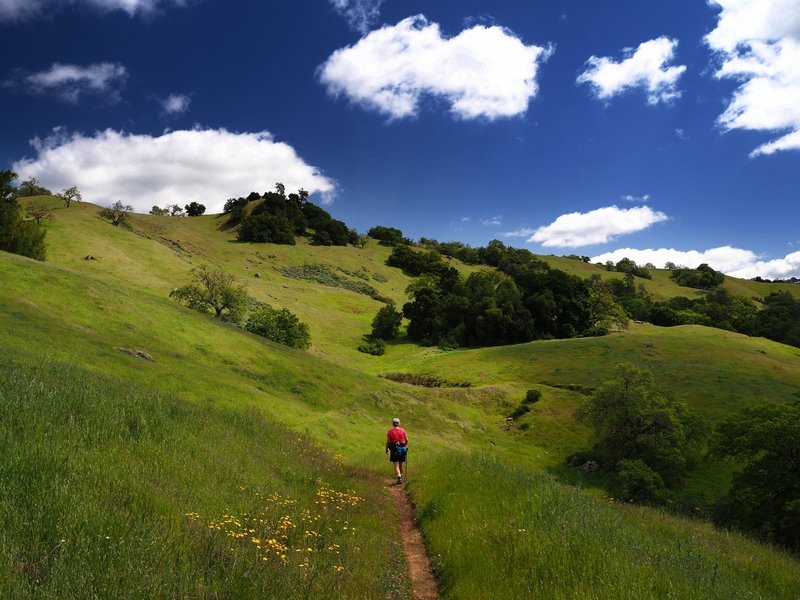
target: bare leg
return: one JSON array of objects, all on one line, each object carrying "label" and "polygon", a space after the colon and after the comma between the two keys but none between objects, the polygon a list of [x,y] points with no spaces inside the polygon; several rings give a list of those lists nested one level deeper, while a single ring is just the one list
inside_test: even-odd
[{"label": "bare leg", "polygon": [[396,477],[400,477],[402,474],[402,463],[398,461],[393,463],[395,470]]}]

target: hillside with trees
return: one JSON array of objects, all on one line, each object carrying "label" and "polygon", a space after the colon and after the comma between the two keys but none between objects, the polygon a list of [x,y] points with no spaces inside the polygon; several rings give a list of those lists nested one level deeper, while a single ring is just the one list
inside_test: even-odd
[{"label": "hillside with trees", "polygon": [[[519,562],[549,569],[548,588],[569,597],[644,589],[642,596],[793,598],[800,573],[796,553],[795,398],[800,386],[800,364],[795,347],[759,335],[790,335],[798,297],[781,289],[760,295],[767,283],[727,279],[710,291],[678,286],[665,270],[651,270],[652,280],[576,258],[538,256],[494,242],[479,250],[452,244],[468,261],[390,231],[393,246],[373,237],[330,246],[312,240],[317,230],[309,224],[290,244],[240,240],[240,226],[268,196],[256,194],[232,224],[231,214],[192,216],[128,213],[117,227],[85,198],[70,205],[53,196],[16,197],[15,227],[36,201],[54,216],[37,225],[47,232],[45,262],[0,252],[0,346],[3,350],[0,407],[8,450],[0,466],[8,494],[0,504],[4,513],[24,515],[27,520],[10,522],[0,564],[15,595],[110,593],[114,585],[152,595],[166,588],[202,598],[224,589],[242,595],[313,596],[334,588],[351,597],[409,597],[400,550],[374,541],[397,538],[396,525],[381,482],[388,464],[374,445],[387,427],[387,415],[401,415],[413,436],[412,494],[445,597],[523,597],[540,584]],[[245,513],[264,520],[241,543],[234,537]],[[649,320],[657,308],[691,324],[653,325]],[[292,195],[275,192],[273,207],[258,213],[276,216]],[[581,563],[615,577],[598,577],[568,567],[577,554]],[[753,498],[769,503],[769,518],[761,517]],[[374,577],[389,564],[397,579]],[[50,556],[31,572],[34,556]],[[305,520],[318,511],[320,529]],[[758,300],[730,292],[732,284]],[[370,343],[384,352],[358,352]],[[302,527],[280,526],[284,516]],[[82,564],[87,578],[73,576]]]}]

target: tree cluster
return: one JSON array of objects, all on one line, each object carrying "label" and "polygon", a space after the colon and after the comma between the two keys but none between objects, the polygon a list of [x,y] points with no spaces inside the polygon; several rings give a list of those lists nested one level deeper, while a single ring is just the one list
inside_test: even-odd
[{"label": "tree cluster", "polygon": [[707,264],[703,263],[694,269],[679,267],[671,269],[670,277],[681,286],[699,289],[708,290],[715,288],[724,282],[725,277],[723,273],[716,271]]},{"label": "tree cluster", "polygon": [[626,257],[615,263],[609,261],[604,265],[607,271],[624,273],[646,279],[653,279],[649,269],[656,268],[651,264],[644,266],[640,266],[634,261]]},{"label": "tree cluster", "polygon": [[229,220],[231,224],[240,223],[238,235],[240,241],[261,242],[294,245],[296,236],[310,236],[311,242],[318,245],[329,245],[343,246],[350,244],[356,245],[360,244],[359,235],[355,230],[348,229],[347,224],[333,218],[327,211],[308,201],[308,192],[302,189],[295,193],[286,194],[283,184],[276,184],[276,192],[265,192],[262,196],[253,191],[247,198],[230,199],[225,203],[224,212],[230,215]]},{"label": "tree cluster", "polygon": [[367,235],[371,238],[378,240],[380,244],[388,246],[396,246],[400,244],[406,243],[410,241],[403,237],[403,232],[396,228],[384,226],[374,226],[368,230]]},{"label": "tree cluster", "polygon": [[[191,282],[171,291],[170,296],[192,308],[204,313],[213,313],[215,317],[244,328],[248,331],[276,342],[296,348],[307,349],[310,345],[310,330],[307,324],[302,322],[288,308],[279,309],[257,302],[249,298],[245,286],[237,282],[234,276],[220,269],[202,265],[191,270]],[[256,304],[256,308],[249,310],[252,304]]]},{"label": "tree cluster", "polygon": [[18,193],[20,197],[26,197],[42,195],[52,195],[52,192],[48,188],[41,186],[35,178],[31,177],[31,178],[20,183],[18,189]]},{"label": "tree cluster", "polygon": [[12,184],[18,175],[11,171],[0,171],[0,250],[40,260],[45,260],[45,241],[46,230],[39,225],[38,221],[25,221],[21,213],[18,201],[18,191]]}]

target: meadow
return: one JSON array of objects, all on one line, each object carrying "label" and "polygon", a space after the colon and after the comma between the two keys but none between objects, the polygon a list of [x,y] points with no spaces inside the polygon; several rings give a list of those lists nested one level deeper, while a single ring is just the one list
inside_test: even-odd
[{"label": "meadow", "polygon": [[[383,487],[390,468],[381,450],[390,418],[400,415],[412,438],[410,491],[446,597],[652,598],[793,598],[800,580],[800,563],[782,552],[702,523],[608,500],[600,481],[574,474],[564,460],[592,443],[589,431],[572,416],[587,391],[599,385],[623,360],[649,367],[673,393],[714,421],[752,402],[789,399],[800,391],[800,351],[780,344],[698,326],[663,328],[635,324],[627,331],[599,338],[543,341],[507,347],[449,351],[416,346],[402,339],[388,344],[385,357],[371,357],[355,350],[381,303],[364,294],[283,276],[279,268],[322,264],[340,276],[365,282],[402,305],[409,277],[383,264],[391,249],[370,242],[365,249],[311,246],[300,238],[296,246],[238,243],[219,217],[176,218],[135,215],[130,232],[98,219],[97,207],[85,203],[56,211],[49,227],[47,263],[0,253],[0,405],[4,453],[0,460],[2,533],[1,578],[9,596],[316,597],[336,592],[354,598],[409,596],[393,510]],[[181,306],[168,296],[198,263],[219,266],[239,277],[254,299],[289,308],[311,326],[312,348],[306,352],[283,347]],[[470,385],[429,389],[379,377],[388,373],[423,374]],[[689,484],[713,496],[723,490],[730,471],[708,470]],[[540,391],[543,399],[513,424],[505,420],[530,388]],[[579,261],[553,257],[554,266],[607,272]],[[670,296],[675,283],[657,274],[653,280]],[[729,281],[757,296],[756,283]],[[151,361],[123,351],[146,352]]]}]

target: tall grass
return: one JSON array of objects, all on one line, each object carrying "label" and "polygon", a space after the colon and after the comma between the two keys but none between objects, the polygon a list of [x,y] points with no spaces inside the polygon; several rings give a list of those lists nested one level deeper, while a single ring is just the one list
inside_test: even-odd
[{"label": "tall grass", "polygon": [[637,508],[595,498],[576,488],[561,485],[546,477],[510,467],[485,456],[450,454],[435,458],[416,474],[411,486],[423,530],[442,583],[444,598],[500,598],[597,599],[620,598],[651,599],[678,598],[682,599],[797,598],[800,591],[800,563],[778,551],[700,523],[674,518],[650,509]]},{"label": "tall grass", "polygon": [[333,455],[266,421],[257,413],[190,403],[49,361],[1,358],[0,369],[0,596],[11,598],[46,597],[69,598],[109,597],[288,598],[310,597],[397,598],[408,596],[406,572],[392,514],[381,487],[363,473],[341,465]]}]

